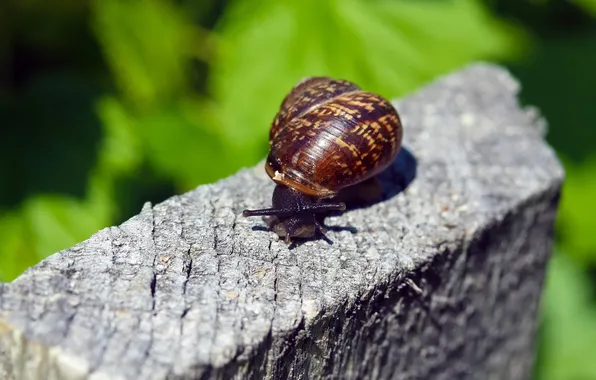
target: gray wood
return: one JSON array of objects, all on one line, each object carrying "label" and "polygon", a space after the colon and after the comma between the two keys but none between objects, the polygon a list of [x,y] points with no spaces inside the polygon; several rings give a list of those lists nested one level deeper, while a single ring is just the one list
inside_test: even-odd
[{"label": "gray wood", "polygon": [[[383,178],[386,200],[327,219],[331,244],[323,240],[310,241],[290,249],[270,232],[252,227],[265,225],[260,218],[242,218],[241,210],[269,205],[273,186],[260,165],[155,205],[146,204],[139,215],[118,226],[103,229],[82,243],[53,255],[0,288],[0,372],[10,379],[125,379],[257,378],[428,379],[528,379],[532,366],[540,295],[553,237],[553,226],[564,172],[552,149],[544,141],[545,123],[535,110],[518,105],[519,84],[504,70],[494,65],[478,63],[446,76],[395,103],[404,120],[406,149]],[[404,192],[399,187],[410,180],[415,176]]]}]

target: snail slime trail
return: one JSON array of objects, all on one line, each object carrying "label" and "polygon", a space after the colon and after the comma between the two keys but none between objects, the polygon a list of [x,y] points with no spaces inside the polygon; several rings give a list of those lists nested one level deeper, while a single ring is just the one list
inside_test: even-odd
[{"label": "snail slime trail", "polygon": [[377,94],[363,90],[357,85],[348,81],[323,77],[310,77],[299,82],[283,100],[271,126],[269,139],[270,151],[265,164],[266,173],[277,184],[272,195],[272,208],[244,211],[243,216],[272,216],[270,228],[289,243],[295,238],[311,238],[318,232],[325,234],[326,230],[317,219],[317,215],[347,209],[345,204],[334,199],[341,190],[352,188],[357,192],[357,185],[374,177],[387,168],[395,159],[401,148],[403,130],[399,114],[388,100]]}]

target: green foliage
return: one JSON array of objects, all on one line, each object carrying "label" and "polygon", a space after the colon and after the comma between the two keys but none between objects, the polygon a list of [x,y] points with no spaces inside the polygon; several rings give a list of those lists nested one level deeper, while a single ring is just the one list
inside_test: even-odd
[{"label": "green foliage", "polygon": [[97,108],[97,112],[101,120],[104,127],[104,133],[103,148],[101,151],[101,161],[108,171],[109,168],[126,173],[134,171],[142,162],[142,147],[140,139],[134,127],[135,120],[131,118],[118,100],[113,97],[106,96],[98,101]]},{"label": "green foliage", "polygon": [[246,146],[251,153],[266,137],[269,126],[283,96],[293,84],[305,76],[326,75],[351,79],[368,89],[393,97],[402,95],[438,75],[445,73],[473,60],[484,59],[501,59],[511,56],[519,47],[519,33],[489,16],[479,2],[472,0],[452,2],[386,1],[337,0],[328,2],[295,0],[283,2],[268,0],[255,7],[253,1],[236,1],[230,5],[216,29],[222,40],[221,48],[212,65],[212,72],[208,79],[210,92],[215,100],[219,124],[228,141],[232,142],[252,163],[261,156],[249,155]]},{"label": "green foliage", "polygon": [[564,185],[557,227],[557,231],[562,235],[561,244],[566,253],[582,264],[596,266],[596,220],[596,204],[594,200],[596,193],[596,156],[581,165],[566,163],[566,180]]},{"label": "green foliage", "polygon": [[186,80],[188,68],[187,60],[191,49],[192,38],[189,22],[184,15],[174,4],[167,1],[140,1],[96,0],[92,2],[94,19],[92,24],[96,35],[101,44],[105,55],[111,67],[114,78],[120,89],[123,100],[130,101],[138,108],[146,109],[167,101],[184,91],[187,85]]},{"label": "green foliage", "polygon": [[543,302],[543,317],[542,345],[536,378],[543,380],[596,379],[596,361],[594,361],[594,342],[596,342],[596,306],[594,306],[591,280],[586,275],[581,268],[566,256],[564,252],[556,252],[550,263],[545,289],[545,296]]},{"label": "green foliage", "polygon": [[[390,98],[402,96],[440,75],[477,60],[506,61],[524,85],[522,99],[541,108],[552,125],[549,140],[564,157],[567,175],[557,226],[558,251],[550,266],[544,302],[544,321],[537,379],[596,379],[596,368],[590,359],[596,339],[596,314],[591,288],[595,282],[587,273],[596,266],[596,201],[596,162],[591,129],[586,127],[596,118],[592,105],[595,26],[576,25],[583,34],[569,32],[568,16],[575,24],[596,12],[596,0],[551,1],[409,0],[235,0],[227,2],[186,0],[92,0],[88,2],[30,0],[25,2],[11,1],[0,12],[0,59],[7,64],[0,67],[0,121],[14,127],[0,141],[0,280],[10,280],[47,255],[85,239],[103,227],[114,225],[136,213],[144,201],[158,202],[167,197],[228,175],[244,166],[254,165],[266,155],[268,128],[285,93],[305,76],[326,75],[348,79]],[[522,19],[524,28],[509,21]],[[527,34],[530,25],[539,29]]]},{"label": "green foliage", "polygon": [[101,178],[92,178],[86,199],[82,201],[65,196],[49,195],[34,196],[27,199],[18,212],[11,212],[3,213],[0,217],[0,257],[2,261],[0,268],[0,277],[10,280],[29,266],[35,263],[48,254],[73,245],[85,239],[99,229],[110,224],[114,217],[113,202],[108,188]]},{"label": "green foliage", "polygon": [[572,0],[572,2],[583,8],[589,13],[593,16],[596,16],[596,0]]}]

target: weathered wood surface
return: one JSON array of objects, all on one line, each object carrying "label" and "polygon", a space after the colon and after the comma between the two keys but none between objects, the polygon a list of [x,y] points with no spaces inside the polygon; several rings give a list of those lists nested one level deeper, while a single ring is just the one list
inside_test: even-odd
[{"label": "weathered wood surface", "polygon": [[[527,379],[532,367],[540,292],[550,248],[563,171],[552,150],[543,141],[545,126],[534,110],[520,108],[517,101],[518,84],[508,73],[495,66],[477,63],[440,79],[408,97],[395,102],[404,119],[406,150],[384,176],[386,200],[327,219],[327,225],[338,226],[329,233],[330,241],[310,241],[291,249],[269,232],[252,227],[265,225],[259,218],[242,218],[241,210],[269,205],[273,185],[260,165],[153,206],[147,204],[140,214],[121,225],[101,230],[87,241],[55,254],[0,289],[0,374],[9,379],[131,379],[260,378],[423,379]],[[410,180],[416,175],[404,192],[399,189],[404,179]]]}]

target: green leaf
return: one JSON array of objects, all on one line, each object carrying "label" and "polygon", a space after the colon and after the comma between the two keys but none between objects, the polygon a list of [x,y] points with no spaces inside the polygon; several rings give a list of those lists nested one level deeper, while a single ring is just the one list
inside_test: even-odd
[{"label": "green leaf", "polygon": [[596,18],[596,0],[572,0],[572,2],[581,7],[592,16]]},{"label": "green leaf", "polygon": [[543,301],[543,322],[541,348],[536,371],[536,379],[543,380],[592,379],[596,378],[596,365],[593,348],[596,341],[596,311],[589,292],[591,288],[590,280],[580,268],[562,252],[556,252],[550,262]]},{"label": "green leaf", "polygon": [[210,182],[230,173],[231,163],[235,161],[232,149],[224,145],[216,131],[208,130],[195,113],[194,107],[182,104],[181,105],[160,108],[138,120],[138,133],[142,139],[146,158],[158,175],[173,179],[182,190],[187,190],[199,184]]},{"label": "green leaf", "polygon": [[210,89],[219,108],[220,124],[227,141],[236,145],[239,153],[249,148],[256,153],[256,143],[267,138],[267,131],[283,97],[296,82],[305,76],[328,75],[353,80],[367,89],[381,93],[391,98],[403,95],[436,76],[475,60],[507,58],[516,52],[518,33],[488,15],[479,1],[463,0],[446,2],[337,0],[324,2],[311,0],[305,1],[261,1],[258,7],[251,1],[239,0],[231,3],[217,29],[222,42],[218,57],[213,63],[210,79]]},{"label": "green leaf", "polygon": [[562,196],[557,223],[557,228],[561,235],[560,245],[569,255],[580,262],[596,264],[596,220],[596,205],[593,200],[596,193],[596,156],[581,165],[577,165],[570,162],[565,162],[566,178],[563,185]]},{"label": "green leaf", "polygon": [[206,53],[210,48],[210,34],[195,28],[183,10],[183,6],[166,0],[132,2],[117,0],[98,0],[93,3],[95,33],[101,42],[106,56],[121,89],[120,97],[105,97],[98,105],[98,111],[104,123],[106,139],[102,153],[102,162],[108,170],[130,173],[147,161],[152,170],[164,179],[173,179],[183,190],[223,177],[244,162],[242,154],[234,151],[233,145],[222,139],[219,120],[213,117],[212,107],[207,99],[195,99],[191,90],[190,62],[193,57],[205,58]]},{"label": "green leaf", "polygon": [[6,213],[0,216],[0,240],[2,243],[0,246],[0,281],[11,281],[19,274],[28,267],[35,264],[39,259],[36,254],[30,240],[26,233],[25,225],[21,216],[17,211],[10,213]]},{"label": "green leaf", "polygon": [[145,108],[186,90],[188,71],[187,65],[193,49],[193,29],[182,11],[171,2],[164,0],[140,1],[96,0],[92,2],[94,19],[93,24],[95,33],[100,41],[109,64],[123,93],[138,106]]},{"label": "green leaf", "polygon": [[98,113],[102,121],[104,133],[100,154],[100,165],[104,167],[114,175],[117,173],[129,173],[137,168],[141,163],[143,159],[142,145],[136,129],[137,120],[129,114],[127,110],[117,98],[111,97],[104,97],[97,103]]},{"label": "green leaf", "polygon": [[29,266],[33,265],[50,254],[60,251],[88,238],[100,229],[111,225],[117,213],[114,202],[112,178],[96,171],[91,174],[90,180],[85,199],[81,200],[65,196],[47,194],[28,198],[19,210],[1,215],[0,224],[0,279],[8,281],[14,278]]},{"label": "green leaf", "polygon": [[23,210],[23,217],[25,221],[33,242],[35,251],[40,258],[44,257],[74,244],[79,241],[78,237],[85,237],[84,231],[89,223],[89,216],[74,199],[63,197],[48,195],[30,198],[26,203]]},{"label": "green leaf", "polygon": [[38,257],[43,258],[50,254],[73,245],[88,238],[100,229],[108,226],[113,219],[115,213],[111,193],[111,185],[109,180],[101,177],[92,175],[87,197],[84,201],[80,201],[72,198],[55,195],[46,195],[29,198],[25,203],[21,211],[26,231]]}]

